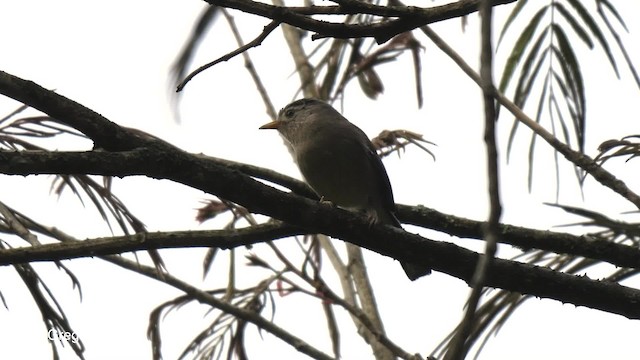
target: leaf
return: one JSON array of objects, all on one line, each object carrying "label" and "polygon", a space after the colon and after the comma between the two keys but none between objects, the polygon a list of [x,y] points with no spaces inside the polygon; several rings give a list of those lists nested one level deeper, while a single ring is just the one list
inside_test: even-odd
[{"label": "leaf", "polygon": [[606,40],[604,36],[599,27],[593,18],[580,2],[575,0],[567,0],[574,8],[578,14],[584,22],[589,28],[592,33],[596,38],[603,48],[607,57],[615,72],[617,77],[620,78],[619,72],[617,68],[617,65]]},{"label": "leaf", "polygon": [[571,140],[570,136],[569,131],[560,108],[559,104],[554,97],[552,100],[553,109],[555,109],[556,113],[560,119],[560,123],[564,140],[564,141],[567,145],[571,146]]},{"label": "leaf", "polygon": [[524,29],[514,46],[508,59],[502,74],[499,88],[501,92],[504,92],[519,62],[523,55],[525,49],[530,42],[536,29],[548,7],[545,6],[536,13],[530,21],[528,26]]},{"label": "leaf", "polygon": [[628,30],[622,19],[615,8],[607,1],[602,0],[598,2],[598,12],[601,18],[605,23],[609,31],[614,38],[618,47],[622,53],[626,63],[637,85],[640,89],[640,76],[637,71],[627,52],[625,47],[618,34],[613,27],[602,9],[601,4],[605,4],[610,10],[622,25],[624,29],[628,32]]},{"label": "leaf", "polygon": [[572,80],[573,76],[570,69],[558,47],[554,46],[550,49],[555,58],[559,64],[562,75],[558,74],[559,78],[563,79],[567,89],[566,96],[566,100],[570,101],[575,105],[577,96],[576,89],[574,85]]},{"label": "leaf", "polygon": [[585,96],[585,90],[579,63],[576,57],[572,47],[561,27],[554,24],[552,27],[554,31],[555,37],[558,41],[559,49],[565,63],[570,71],[570,75],[571,85],[569,85],[575,89],[576,95],[576,116],[573,118],[574,122],[574,128],[578,141],[579,150],[584,153],[584,140],[585,118],[586,107]]},{"label": "leaf", "polygon": [[607,0],[597,0],[597,5],[600,15],[604,17],[604,13],[602,12],[601,7],[603,5],[609,9],[609,10],[623,27],[627,33],[629,31],[623,19],[615,7]]},{"label": "leaf", "polygon": [[559,12],[574,30],[579,37],[585,42],[590,49],[593,49],[593,42],[589,36],[584,29],[566,9],[562,4],[558,2],[554,2],[553,5],[555,9]]},{"label": "leaf", "polygon": [[537,138],[536,134],[532,132],[531,137],[529,148],[528,157],[528,179],[527,177],[528,183],[528,189],[530,193],[532,189],[533,176],[534,152],[536,138]]},{"label": "leaf", "polygon": [[[545,61],[545,58],[548,51],[544,51],[542,55],[538,57],[538,61],[532,71],[526,83],[525,78],[528,74],[523,71],[519,80],[514,101],[518,106],[523,107],[529,92],[537,76],[537,75]],[[516,118],[513,123],[508,140],[507,151],[507,156],[510,156],[512,146],[518,126],[519,122]],[[530,56],[525,63],[527,64],[526,68],[530,68],[528,63],[534,60],[536,56]],[[545,36],[541,35],[538,43],[541,43]],[[532,53],[529,55],[537,55]]]},{"label": "leaf", "polygon": [[[530,148],[528,168],[528,191],[532,191],[533,171],[533,167],[534,153],[536,134],[532,132],[532,138],[530,144]],[[536,122],[540,123],[542,116],[542,111],[544,107],[545,102],[543,100],[546,96],[547,92],[549,88],[548,84],[549,82],[549,77],[547,76],[544,81],[542,88],[543,89],[540,95],[540,99],[538,103],[538,108],[536,114]],[[542,64],[542,60],[538,64]]]},{"label": "leaf", "polygon": [[[537,49],[534,53],[533,50],[525,62],[519,78],[514,98],[514,102],[523,108],[534,84],[540,70],[545,62],[547,51],[546,51],[539,57],[537,62],[530,72],[532,62],[536,59]],[[542,33],[537,43],[537,44],[541,44],[545,37]]]},{"label": "leaf", "polygon": [[209,248],[207,252],[203,261],[203,279],[206,278],[206,277],[210,270],[211,266],[219,248],[215,247],[213,248]]},{"label": "leaf", "polygon": [[503,27],[499,37],[498,42],[496,46],[496,50],[499,47],[504,35],[506,34],[506,32],[515,19],[520,13],[526,4],[528,0],[521,0],[516,2],[516,4],[509,16]]},{"label": "leaf", "polygon": [[420,50],[423,49],[420,43],[414,38],[412,39],[415,40],[412,42],[410,47],[414,66],[414,71],[416,91],[417,100],[418,104],[418,108],[422,108],[423,102],[423,95],[421,77],[422,70],[421,67],[422,62],[420,60]]},{"label": "leaf", "polygon": [[[557,109],[557,103],[555,95],[551,89],[551,93],[549,99],[549,107],[548,111],[553,135],[557,137],[557,133],[555,123],[556,123],[554,115],[554,107],[551,105],[556,105],[555,109]],[[554,162],[555,178],[556,188],[555,186],[556,194],[555,193],[556,202],[559,198],[560,184],[560,167],[558,155],[558,151],[553,151]],[[556,113],[559,115],[562,129],[566,127],[563,121],[562,113],[559,111]],[[549,77],[546,78],[549,79]]]},{"label": "leaf", "polygon": [[383,93],[384,87],[382,81],[376,71],[371,68],[360,72],[357,74],[357,78],[360,85],[361,89],[365,95],[371,99],[376,99],[378,95]]},{"label": "leaf", "polygon": [[199,17],[196,21],[191,33],[175,61],[172,65],[170,71],[170,84],[174,86],[170,90],[172,106],[177,120],[179,120],[177,108],[180,93],[176,92],[175,88],[183,79],[200,43],[205,36],[210,25],[214,23],[219,13],[220,8],[216,6],[206,6],[203,10]]}]

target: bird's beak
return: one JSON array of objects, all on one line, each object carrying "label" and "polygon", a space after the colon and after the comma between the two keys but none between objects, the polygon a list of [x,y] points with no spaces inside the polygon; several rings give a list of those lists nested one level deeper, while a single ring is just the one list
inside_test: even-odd
[{"label": "bird's beak", "polygon": [[278,129],[280,125],[281,122],[276,120],[263,125],[258,128],[260,129]]}]

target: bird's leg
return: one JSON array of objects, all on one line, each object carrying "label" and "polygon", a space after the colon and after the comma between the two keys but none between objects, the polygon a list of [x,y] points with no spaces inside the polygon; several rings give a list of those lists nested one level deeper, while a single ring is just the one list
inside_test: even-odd
[{"label": "bird's leg", "polygon": [[366,218],[369,226],[371,227],[375,224],[379,222],[378,214],[372,209],[364,209],[363,211]]},{"label": "bird's leg", "polygon": [[328,200],[326,200],[324,196],[321,196],[319,200],[320,203],[329,205],[333,207],[338,207],[332,201]]}]

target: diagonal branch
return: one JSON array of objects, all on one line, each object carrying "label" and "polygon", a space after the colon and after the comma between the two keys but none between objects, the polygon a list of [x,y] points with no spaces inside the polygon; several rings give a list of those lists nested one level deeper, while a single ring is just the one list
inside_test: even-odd
[{"label": "diagonal branch", "polygon": [[[600,183],[609,188],[623,197],[640,209],[640,197],[634,192],[621,180],[596,163],[592,158],[580,152],[573,150],[567,145],[563,143],[538,123],[527,115],[509,99],[497,89],[494,86],[493,93],[497,101],[514,115],[517,119],[528,127],[535,133],[546,141],[550,146],[563,155],[569,161],[584,170]],[[431,29],[427,25],[420,29],[471,78],[475,82],[480,86],[482,86],[481,76],[469,66],[460,55],[455,52],[450,46]]]},{"label": "diagonal branch", "polygon": [[[300,352],[314,359],[329,360],[334,359],[303,340],[299,338],[256,313],[247,309],[238,307],[233,305],[191,285],[168,273],[158,273],[156,268],[143,265],[137,262],[131,261],[118,256],[105,256],[103,259],[124,268],[164,283],[182,291],[202,303],[207,304],[229,314],[254,324],[259,328],[267,331],[290,345]],[[64,235],[63,243],[80,242],[70,237]]]},{"label": "diagonal branch", "polygon": [[176,92],[182,91],[188,82],[192,79],[198,74],[207,69],[221,62],[229,60],[253,47],[260,46],[262,42],[271,32],[277,28],[280,23],[274,20],[265,27],[260,35],[250,42],[223,56],[215,60],[200,67],[192,72],[182,81],[177,86]]}]

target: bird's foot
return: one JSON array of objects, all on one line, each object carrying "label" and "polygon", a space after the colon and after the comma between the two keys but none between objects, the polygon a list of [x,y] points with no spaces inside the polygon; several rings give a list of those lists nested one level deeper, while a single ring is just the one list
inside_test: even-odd
[{"label": "bird's foot", "polygon": [[376,224],[379,223],[379,219],[377,213],[374,211],[365,210],[364,213],[364,214],[369,226],[372,227]]},{"label": "bird's foot", "polygon": [[319,201],[322,205],[323,204],[329,205],[333,207],[338,207],[333,202],[324,198],[324,196],[322,196]]}]

